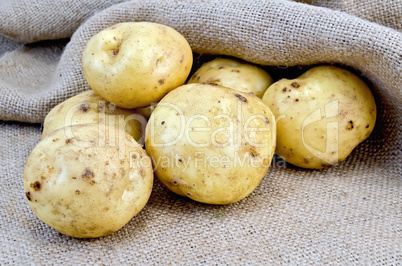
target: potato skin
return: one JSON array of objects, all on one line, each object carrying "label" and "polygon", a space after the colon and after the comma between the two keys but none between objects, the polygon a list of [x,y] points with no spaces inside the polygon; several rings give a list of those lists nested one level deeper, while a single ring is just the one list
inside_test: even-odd
[{"label": "potato skin", "polygon": [[193,59],[191,47],[183,36],[172,28],[161,24],[148,22],[126,22],[117,24],[103,30],[91,38],[87,43],[82,56],[83,73],[90,87],[104,98],[120,107],[129,109],[148,106],[159,101],[166,93],[185,82],[191,70]]},{"label": "potato skin", "polygon": [[151,114],[153,111],[157,104],[156,102],[154,105],[153,103],[153,105],[141,108],[137,108],[136,111],[136,112],[142,116],[146,119],[148,120],[150,118]]},{"label": "potato skin", "polygon": [[143,143],[146,123],[146,118],[134,110],[126,109],[118,107],[104,99],[91,89],[78,94],[68,99],[54,107],[46,116],[43,125],[42,139],[50,133],[57,129],[67,126],[81,124],[101,124],[111,126],[120,126],[138,142]]},{"label": "potato skin", "polygon": [[249,195],[259,184],[269,168],[275,148],[275,119],[268,107],[255,95],[242,93],[225,87],[194,83],[181,86],[170,92],[160,101],[152,113],[146,129],[145,145],[148,154],[152,157],[155,167],[155,173],[162,183],[175,193],[203,203],[214,204],[229,204],[240,200]]},{"label": "potato skin", "polygon": [[261,98],[268,87],[273,83],[273,79],[271,77],[266,71],[259,67],[248,63],[244,63],[233,59],[221,58],[216,58],[204,64],[191,76],[187,84],[196,83],[218,84],[245,93],[252,93],[260,98]]},{"label": "potato skin", "polygon": [[61,233],[78,238],[93,238],[108,235],[120,229],[134,216],[140,212],[148,201],[153,185],[153,172],[150,159],[142,148],[125,132],[114,127],[107,127],[103,129],[96,124],[88,124],[65,127],[52,132],[40,141],[31,153],[25,167],[23,180],[26,197],[29,205],[38,218]]},{"label": "potato skin", "polygon": [[351,153],[354,148],[371,134],[376,122],[376,107],[375,100],[368,86],[358,77],[350,71],[334,66],[318,66],[312,68],[294,80],[282,79],[271,85],[265,93],[262,99],[271,109],[277,120],[277,154],[282,157],[288,162],[299,167],[313,169],[321,169],[341,162]]}]

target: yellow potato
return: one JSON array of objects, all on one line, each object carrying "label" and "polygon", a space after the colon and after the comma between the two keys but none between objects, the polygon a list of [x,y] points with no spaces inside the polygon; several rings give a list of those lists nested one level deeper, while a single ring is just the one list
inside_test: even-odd
[{"label": "yellow potato", "polygon": [[57,129],[67,126],[79,124],[90,124],[92,123],[113,126],[119,126],[126,130],[138,142],[143,143],[146,121],[144,117],[134,110],[125,109],[117,107],[113,104],[106,101],[92,90],[88,90],[72,97],[59,104],[51,110],[45,118],[43,126],[42,139],[50,133]]},{"label": "yellow potato", "polygon": [[146,128],[145,146],[148,153],[154,161],[156,176],[173,192],[200,202],[212,204],[229,204],[240,200],[249,195],[259,184],[269,168],[274,153],[276,140],[275,120],[272,113],[262,100],[254,95],[240,92],[219,85],[201,84],[195,83],[181,86],[170,92],[160,101],[151,115]]},{"label": "yellow potato", "polygon": [[88,41],[82,55],[82,64],[85,77],[91,88],[104,98],[118,106],[129,109],[148,106],[158,101],[168,92],[185,82],[191,70],[193,59],[191,47],[183,36],[174,29],[164,25],[148,22],[126,22],[114,25],[98,33]]},{"label": "yellow potato", "polygon": [[354,148],[371,134],[376,122],[376,106],[374,98],[368,86],[357,76],[351,72],[341,68],[332,66],[318,66],[309,70],[294,80],[283,79],[278,81],[269,87],[262,99],[274,113],[277,123],[277,154],[290,163],[303,168],[320,169],[341,162],[351,153]]},{"label": "yellow potato", "polygon": [[204,64],[195,72],[189,80],[188,83],[204,83],[221,85],[239,91],[247,93],[252,93],[261,98],[266,90],[273,82],[272,78],[266,71],[261,68],[251,64],[238,61],[231,59],[217,58]]},{"label": "yellow potato", "polygon": [[156,106],[156,104],[151,105],[146,107],[141,108],[137,108],[136,111],[145,118],[148,119],[150,118],[151,114]]},{"label": "yellow potato", "polygon": [[64,234],[79,238],[92,238],[108,235],[120,229],[134,216],[140,212],[148,201],[153,185],[153,173],[151,161],[143,148],[127,133],[115,127],[100,127],[97,123],[65,127],[52,132],[39,142],[30,155],[25,167],[23,180],[26,197],[31,208],[38,218],[51,227]]}]

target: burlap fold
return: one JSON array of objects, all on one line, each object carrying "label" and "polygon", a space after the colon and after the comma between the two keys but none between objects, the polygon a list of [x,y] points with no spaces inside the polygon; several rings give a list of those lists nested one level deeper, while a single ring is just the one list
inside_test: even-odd
[{"label": "burlap fold", "polygon": [[98,1],[94,0],[84,1],[53,1],[47,0],[43,1],[33,0],[29,1],[23,0],[3,0],[0,4],[0,33],[9,38],[23,42],[32,42],[44,40],[50,40],[64,38],[69,38],[80,25],[87,19],[94,14],[110,6],[125,1],[123,0],[106,0]]},{"label": "burlap fold", "polygon": [[[243,0],[219,1],[215,0],[195,1],[158,0],[142,1],[20,1],[3,1],[0,5],[0,96],[1,181],[0,214],[0,263],[69,264],[85,263],[106,264],[250,264],[255,265],[278,264],[327,264],[396,265],[402,262],[402,233],[401,124],[402,44],[401,21],[402,1],[351,1],[347,0],[329,1]],[[196,54],[220,54],[236,57],[255,63],[275,72],[278,77],[296,66],[331,63],[351,68],[369,83],[377,100],[378,110],[378,122],[370,138],[356,148],[342,164],[320,171],[301,170],[288,165],[277,156],[259,187],[246,199],[228,206],[215,206],[196,203],[168,192],[157,180],[150,200],[145,209],[121,230],[109,236],[92,240],[80,240],[61,235],[37,219],[27,205],[22,184],[22,174],[27,157],[40,138],[40,126],[27,123],[40,123],[51,108],[62,101],[89,88],[83,76],[81,66],[81,54],[88,39],[105,27],[124,21],[150,21],[169,25],[183,34]]]},{"label": "burlap fold", "polygon": [[[0,83],[0,91],[3,96],[0,101],[0,119],[40,123],[49,110],[56,104],[75,94],[88,88],[81,69],[81,54],[88,39],[103,28],[122,21],[151,21],[166,24],[176,29],[185,36],[196,53],[224,54],[234,56],[257,64],[286,66],[325,63],[341,63],[355,68],[363,73],[394,100],[400,100],[401,66],[401,32],[366,21],[345,13],[294,2],[282,1],[249,2],[243,1],[232,1],[228,2],[214,1],[199,2],[195,1],[152,1],[133,1],[115,5],[98,13],[81,26],[73,35],[63,53],[50,44],[46,47],[25,47],[3,55],[0,65],[4,73]],[[10,61],[18,61],[21,56],[28,59],[29,64],[20,64],[15,68],[9,68]],[[39,80],[33,80],[18,76],[34,72]],[[44,48],[46,55],[41,56]]]},{"label": "burlap fold", "polygon": [[339,10],[365,19],[369,21],[373,22],[392,28],[402,31],[402,6],[400,1],[398,0],[376,1],[368,0],[353,1],[347,0],[336,1],[328,0],[307,0],[308,3],[318,6],[327,7],[335,10]]}]

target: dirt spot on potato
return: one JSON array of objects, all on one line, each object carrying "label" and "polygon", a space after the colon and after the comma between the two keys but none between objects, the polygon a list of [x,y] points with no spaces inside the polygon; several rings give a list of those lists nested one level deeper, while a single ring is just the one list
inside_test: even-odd
[{"label": "dirt spot on potato", "polygon": [[292,82],[291,85],[292,87],[297,89],[298,87],[299,89],[300,85],[298,82]]},{"label": "dirt spot on potato", "polygon": [[251,151],[250,155],[252,155],[250,156],[254,158],[258,156],[258,152],[257,154],[255,150],[249,150]]},{"label": "dirt spot on potato", "polygon": [[244,150],[246,154],[247,152],[250,156],[254,158],[260,156],[259,152],[258,152],[254,146],[248,143],[247,142],[244,146]]},{"label": "dirt spot on potato", "polygon": [[66,139],[65,142],[67,144],[69,144],[73,142],[74,140],[74,138],[68,138],[70,139]]},{"label": "dirt spot on potato", "polygon": [[141,167],[139,172],[142,178],[143,176],[143,179],[146,175],[146,173],[144,169],[142,168]]},{"label": "dirt spot on potato", "polygon": [[84,103],[80,105],[79,110],[83,112],[88,112],[89,110],[89,105],[86,103]]},{"label": "dirt spot on potato", "polygon": [[353,121],[349,121],[346,127],[346,130],[352,130],[354,127]]},{"label": "dirt spot on potato", "polygon": [[234,69],[232,70],[231,71],[231,72],[240,73],[240,70]]},{"label": "dirt spot on potato", "polygon": [[284,92],[288,91],[287,90],[287,87],[285,87],[281,90]]},{"label": "dirt spot on potato", "polygon": [[31,201],[32,200],[31,195],[31,193],[30,192],[26,192],[26,197],[28,201]]},{"label": "dirt spot on potato", "polygon": [[114,50],[113,51],[113,56],[117,56],[117,55],[119,52],[119,48],[118,48]]},{"label": "dirt spot on potato", "polygon": [[247,103],[247,99],[246,98],[239,94],[235,94],[236,97],[241,101],[245,103]]},{"label": "dirt spot on potato", "polygon": [[95,176],[93,172],[90,168],[87,167],[87,169],[86,167],[82,175],[83,178],[93,178]]},{"label": "dirt spot on potato", "polygon": [[160,85],[164,84],[165,80],[162,78],[163,79],[159,79],[158,82]]},{"label": "dirt spot on potato", "polygon": [[41,183],[38,181],[35,182],[30,184],[30,187],[34,189],[35,191],[39,191],[41,188]]}]

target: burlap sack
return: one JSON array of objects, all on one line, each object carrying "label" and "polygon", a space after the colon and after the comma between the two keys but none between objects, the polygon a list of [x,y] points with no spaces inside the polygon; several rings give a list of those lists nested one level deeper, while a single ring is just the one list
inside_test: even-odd
[{"label": "burlap sack", "polygon": [[[116,4],[123,1],[20,1],[3,1],[0,5],[0,51],[0,134],[1,143],[0,263],[69,264],[84,263],[107,264],[327,264],[381,264],[396,265],[402,262],[402,225],[401,134],[402,35],[401,30],[402,2],[397,0],[385,1],[302,1],[294,2],[283,0],[250,1],[246,0],[216,1],[180,1],[170,0],[132,1]],[[102,28],[118,22],[143,20],[157,22],[171,26],[183,34],[197,54],[221,54],[233,56],[263,65],[277,73],[285,73],[294,66],[328,63],[335,63],[354,68],[370,83],[377,100],[379,113],[378,122],[372,136],[358,147],[342,164],[322,171],[312,171],[297,169],[277,158],[259,187],[246,199],[228,206],[214,206],[197,203],[169,193],[156,179],[153,194],[145,209],[117,233],[99,239],[81,240],[61,235],[37,219],[27,205],[22,184],[22,175],[26,159],[40,138],[40,128],[39,124],[54,105],[88,88],[81,71],[80,58],[85,42]]]}]

